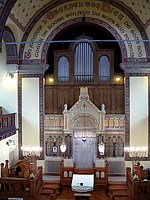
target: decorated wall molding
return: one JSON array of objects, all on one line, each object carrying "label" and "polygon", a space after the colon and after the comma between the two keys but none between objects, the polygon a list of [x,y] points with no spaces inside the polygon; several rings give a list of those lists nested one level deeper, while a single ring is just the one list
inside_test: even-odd
[{"label": "decorated wall molding", "polygon": [[150,71],[150,63],[148,62],[143,62],[145,63],[141,62],[138,62],[138,59],[137,62],[125,62],[120,64],[121,68],[126,72],[124,73],[142,73],[140,74],[144,73],[148,73],[149,75]]},{"label": "decorated wall molding", "polygon": [[26,64],[27,65],[19,65],[19,66],[18,70],[19,74],[44,74],[47,69],[48,69],[49,65],[47,64],[39,64],[41,65],[37,64],[36,65],[34,64],[30,65]]}]

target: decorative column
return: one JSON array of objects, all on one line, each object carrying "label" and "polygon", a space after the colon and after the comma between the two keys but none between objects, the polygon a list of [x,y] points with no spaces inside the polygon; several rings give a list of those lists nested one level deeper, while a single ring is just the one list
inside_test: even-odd
[{"label": "decorative column", "polygon": [[[119,66],[124,70],[125,74],[125,114],[126,118],[125,123],[126,123],[125,128],[126,126],[125,133],[125,146],[128,147],[135,146],[133,147],[138,147],[145,146],[150,147],[150,140],[148,139],[150,134],[149,132],[150,128],[149,121],[149,106],[150,86],[150,63],[146,62],[126,62],[128,63],[123,63]],[[150,156],[150,152],[147,152],[147,156],[143,159],[145,160],[149,160]],[[126,152],[126,160],[130,157]]]},{"label": "decorative column", "polygon": [[100,134],[96,134],[96,148],[97,156],[96,154],[97,158],[100,158],[99,147],[98,149],[100,142]]},{"label": "decorative column", "polygon": [[105,113],[106,113],[105,109],[105,105],[103,104],[102,103],[101,110],[101,131],[105,131]]},{"label": "decorative column", "polygon": [[66,103],[64,106],[63,116],[64,114],[64,131],[68,131],[68,105]]},{"label": "decorative column", "polygon": [[44,105],[44,76],[45,72],[48,68],[48,64],[25,64],[23,65],[19,65],[18,68],[18,110],[19,132],[19,156],[22,157],[21,145],[22,146],[27,146],[34,147],[32,146],[42,147],[42,150],[40,158],[44,160],[44,109],[43,111]]},{"label": "decorative column", "polygon": [[65,138],[66,138],[67,143],[67,147],[66,156],[68,158],[72,158],[72,147],[73,149],[72,142],[72,134],[67,134]]}]

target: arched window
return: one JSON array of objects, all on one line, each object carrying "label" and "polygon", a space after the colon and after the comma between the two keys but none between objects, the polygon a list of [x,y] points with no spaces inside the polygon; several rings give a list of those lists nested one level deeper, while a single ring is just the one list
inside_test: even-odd
[{"label": "arched window", "polygon": [[99,59],[99,81],[109,81],[110,79],[110,62],[108,56],[104,55],[102,55]]},{"label": "arched window", "polygon": [[91,46],[90,43],[86,42],[81,42],[77,44],[75,49],[74,56],[74,64],[75,68],[74,69],[74,73],[75,81],[78,82],[92,82],[93,80],[93,51]]},{"label": "arched window", "polygon": [[59,58],[58,65],[58,81],[62,82],[69,81],[69,65],[68,58],[66,56],[62,56]]}]

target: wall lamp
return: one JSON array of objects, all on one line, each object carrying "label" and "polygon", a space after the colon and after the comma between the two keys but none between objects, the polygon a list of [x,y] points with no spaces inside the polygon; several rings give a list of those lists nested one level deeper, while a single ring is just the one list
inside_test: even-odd
[{"label": "wall lamp", "polygon": [[124,79],[123,75],[120,74],[116,75],[118,74],[114,75],[114,80],[115,84],[124,84]]},{"label": "wall lamp", "polygon": [[54,85],[54,75],[52,74],[46,74],[45,76],[46,80],[46,84],[50,85]]},{"label": "wall lamp", "polygon": [[11,79],[14,78],[14,74],[18,72],[18,65],[16,64],[7,64],[6,66],[6,70],[7,74]]},{"label": "wall lamp", "polygon": [[6,143],[7,146],[15,146],[15,141],[13,140],[8,140]]},{"label": "wall lamp", "polygon": [[64,141],[64,140],[63,138],[62,144],[60,146],[60,150],[63,154],[64,153],[66,152],[67,146]]},{"label": "wall lamp", "polygon": [[12,80],[14,78],[14,74],[12,73],[8,74],[8,75]]}]

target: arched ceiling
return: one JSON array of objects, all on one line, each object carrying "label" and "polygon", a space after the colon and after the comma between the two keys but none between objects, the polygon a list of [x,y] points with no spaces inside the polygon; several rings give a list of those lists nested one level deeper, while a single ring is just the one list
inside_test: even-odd
[{"label": "arched ceiling", "polygon": [[[28,37],[27,36],[34,25],[41,18],[51,9],[55,10],[55,6],[56,7],[59,5],[60,8],[62,3],[68,2],[67,6],[71,4],[72,0],[24,0],[26,1],[18,0],[1,0],[0,3],[0,14],[1,18],[0,23],[0,38],[1,40],[3,27],[8,24],[8,28],[11,21],[9,20],[12,20],[16,26],[17,27],[22,31],[20,39],[18,37],[18,41],[20,41],[23,35],[23,39],[22,41],[27,40],[24,37]],[[147,29],[147,33],[149,33],[150,27],[150,0],[98,0],[94,2],[101,4],[101,2],[106,2],[108,6],[110,4],[123,12],[128,16],[127,23],[131,19],[136,25],[142,37],[142,39],[147,39],[146,33],[144,37],[143,38],[144,33]],[[88,2],[93,2],[91,1],[81,0],[77,2],[79,2],[84,5]],[[71,9],[74,11],[75,7]],[[62,9],[64,8],[63,6]],[[84,6],[83,7],[84,10]]]},{"label": "arched ceiling", "polygon": [[[31,19],[32,19],[39,13],[47,7],[52,6],[50,7],[55,7],[57,4],[61,4],[61,2],[65,2],[68,0],[61,0],[63,1],[57,0],[28,0],[24,1],[20,0],[17,0],[12,9],[9,16],[21,29],[25,29],[26,25],[27,26]],[[110,0],[109,3],[111,3],[113,5],[119,5],[124,6],[125,9],[127,9],[139,19],[145,28],[149,26],[150,22],[150,0]],[[86,2],[85,0],[81,0],[81,2]],[[103,0],[104,2],[108,2],[107,0]]]}]

